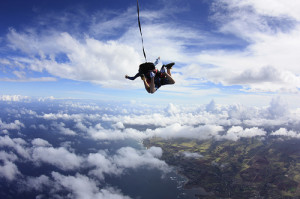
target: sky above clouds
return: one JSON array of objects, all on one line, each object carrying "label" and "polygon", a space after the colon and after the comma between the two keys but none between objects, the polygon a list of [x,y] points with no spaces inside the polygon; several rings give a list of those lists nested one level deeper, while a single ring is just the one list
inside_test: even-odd
[{"label": "sky above clouds", "polygon": [[230,1],[226,0],[214,1],[189,1],[175,0],[152,1],[140,0],[140,12],[146,52],[149,61],[153,61],[160,55],[162,63],[175,62],[176,64],[172,72],[176,81],[175,85],[162,87],[155,95],[148,95],[144,90],[142,82],[138,79],[133,82],[123,78],[125,74],[134,75],[137,71],[138,65],[144,61],[137,22],[136,1],[67,1],[15,1],[5,1],[1,7],[0,44],[0,78],[3,95],[15,95],[64,98],[140,100],[161,100],[165,103],[170,102],[166,97],[172,96],[173,101],[183,103],[189,102],[207,103],[213,98],[220,103],[241,102],[246,104],[265,105],[274,97],[281,96],[293,106],[298,106],[300,81],[299,72],[300,28],[299,24],[300,16],[298,12],[300,5],[297,0],[255,1]]}]

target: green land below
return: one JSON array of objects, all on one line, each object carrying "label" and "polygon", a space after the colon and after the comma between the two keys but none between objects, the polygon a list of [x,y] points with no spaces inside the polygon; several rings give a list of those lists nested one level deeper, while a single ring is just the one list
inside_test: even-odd
[{"label": "green land below", "polygon": [[254,138],[243,138],[237,141],[224,140],[218,141],[212,139],[208,140],[175,139],[167,140],[156,137],[150,139],[144,140],[144,146],[149,147],[154,146],[161,147],[163,151],[162,159],[167,163],[177,168],[178,173],[186,177],[187,181],[185,185],[185,189],[197,188],[199,191],[198,198],[205,198],[209,199],[218,198],[270,198],[275,199],[284,198],[289,199],[300,198],[300,139],[294,139],[284,140],[277,138],[270,138],[266,139]]}]

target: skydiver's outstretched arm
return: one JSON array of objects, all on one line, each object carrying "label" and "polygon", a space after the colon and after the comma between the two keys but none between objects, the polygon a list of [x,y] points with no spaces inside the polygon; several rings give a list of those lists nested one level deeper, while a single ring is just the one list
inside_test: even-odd
[{"label": "skydiver's outstretched arm", "polygon": [[134,80],[141,75],[139,74],[141,73],[137,73],[135,76],[131,77],[127,75],[125,75],[125,78],[130,80]]},{"label": "skydiver's outstretched arm", "polygon": [[148,93],[150,93],[150,87],[146,80],[145,76],[143,75],[142,74],[141,78],[144,84],[145,88]]},{"label": "skydiver's outstretched arm", "polygon": [[150,90],[151,95],[152,94],[155,93],[156,90],[154,81],[154,77],[155,76],[151,77]]},{"label": "skydiver's outstretched arm", "polygon": [[143,80],[145,88],[147,91],[147,92],[152,94],[155,93],[156,90],[155,85],[154,79],[155,75],[152,71],[152,74],[150,74],[151,78],[150,86],[148,83],[144,75],[142,75],[141,79]]}]

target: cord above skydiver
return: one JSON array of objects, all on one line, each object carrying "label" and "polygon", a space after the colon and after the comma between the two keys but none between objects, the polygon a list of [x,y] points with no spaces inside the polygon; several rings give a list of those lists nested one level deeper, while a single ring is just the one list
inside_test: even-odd
[{"label": "cord above skydiver", "polygon": [[134,80],[138,77],[140,76],[143,81],[145,88],[147,92],[152,94],[163,85],[171,84],[175,84],[175,82],[171,75],[171,71],[172,67],[175,63],[170,63],[161,67],[160,71],[158,71],[155,67],[159,61],[160,57],[153,63],[151,62],[147,62],[147,59],[144,47],[144,43],[141,25],[139,11],[139,5],[138,0],[137,1],[137,5],[138,23],[141,37],[143,53],[146,62],[140,65],[138,73],[135,76],[131,77],[125,74],[125,78],[130,80]]}]

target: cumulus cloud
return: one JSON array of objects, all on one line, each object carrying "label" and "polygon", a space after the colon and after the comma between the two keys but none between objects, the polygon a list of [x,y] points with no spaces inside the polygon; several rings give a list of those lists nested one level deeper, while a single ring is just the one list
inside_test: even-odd
[{"label": "cumulus cloud", "polygon": [[3,138],[3,136],[0,136],[0,147],[8,147],[14,150],[20,156],[24,158],[29,158],[30,156],[28,149],[25,147],[26,143],[26,141],[20,138],[16,138],[12,139],[8,136],[6,134]]},{"label": "cumulus cloud", "polygon": [[268,110],[269,114],[269,118],[279,118],[287,115],[289,112],[288,104],[281,99],[282,98],[276,97],[278,98],[273,98],[271,102],[270,101],[270,105],[267,110]]},{"label": "cumulus cloud", "polygon": [[22,186],[26,187],[26,190],[34,190],[42,192],[42,191],[48,187],[53,185],[52,181],[51,180],[48,176],[44,175],[42,175],[38,177],[26,177],[28,178],[24,181],[24,185]]},{"label": "cumulus cloud", "polygon": [[178,109],[174,104],[170,103],[169,104],[165,110],[169,115],[174,115],[180,111]]},{"label": "cumulus cloud", "polygon": [[0,151],[0,177],[4,178],[10,181],[14,180],[17,176],[21,175],[20,170],[19,172],[18,168],[14,162],[14,161],[18,160],[17,156],[12,153],[8,153],[3,151]]},{"label": "cumulus cloud", "polygon": [[55,166],[63,170],[74,170],[80,168],[83,161],[83,157],[78,156],[74,153],[69,152],[69,151],[62,147],[57,148],[49,147],[39,147],[41,146],[33,148],[32,154],[32,158],[35,162],[37,164],[43,163],[47,163]]},{"label": "cumulus cloud", "polygon": [[41,116],[40,117],[47,120],[56,120],[60,119],[67,120],[79,120],[84,116],[81,114],[71,114],[63,113],[59,112],[61,113],[46,113]]},{"label": "cumulus cloud", "polygon": [[153,168],[158,168],[164,171],[168,171],[168,166],[164,161],[157,159],[162,156],[162,149],[158,147],[152,147],[147,150],[137,150],[133,148],[129,147],[124,147],[119,150],[118,150],[116,154],[113,158],[114,161],[119,167],[124,168],[136,168],[140,167]]},{"label": "cumulus cloud", "polygon": [[104,188],[102,189],[98,188],[98,183],[91,179],[86,176],[80,174],[76,174],[76,176],[66,176],[56,172],[52,172],[52,176],[57,186],[57,191],[62,190],[66,190],[70,193],[69,196],[73,198],[79,199],[83,198],[90,199],[108,199],[106,198],[113,199],[129,199],[129,197],[128,196],[124,196],[120,191],[110,187]]},{"label": "cumulus cloud", "polygon": [[[0,147],[9,147],[15,150],[15,152],[7,153],[3,151],[0,151],[0,160],[2,160],[0,167],[0,176],[11,181],[15,179],[17,175],[22,175],[14,162],[19,160],[17,155],[21,154],[22,161],[30,162],[38,167],[43,167],[43,164],[49,164],[54,166],[61,170],[68,171],[75,171],[82,168],[87,169],[90,176],[94,176],[103,181],[105,179],[105,175],[121,176],[127,169],[136,169],[141,167],[158,169],[165,172],[169,171],[168,165],[163,161],[159,159],[162,155],[162,149],[155,147],[145,150],[140,150],[129,147],[123,147],[116,151],[114,155],[105,150],[102,150],[96,153],[92,153],[84,155],[79,155],[74,152],[69,151],[63,147],[54,148],[49,142],[40,138],[33,139],[31,142],[32,146],[31,146],[25,141],[19,138],[12,139],[8,136],[4,137],[0,137]],[[26,179],[25,187],[36,190],[41,190],[46,186],[51,186],[51,180],[46,176],[42,175],[39,177],[30,177]]]},{"label": "cumulus cloud", "polygon": [[[53,77],[43,77],[35,78],[31,77],[27,78],[28,77],[22,77],[24,76],[20,77],[18,75],[18,78],[0,78],[0,81],[7,82],[46,82],[57,81],[57,79]],[[8,101],[7,99],[3,101]],[[16,101],[15,98],[14,101]],[[23,100],[25,99],[20,99]]]},{"label": "cumulus cloud", "polygon": [[76,135],[76,132],[70,129],[71,128],[66,128],[64,123],[60,122],[61,123],[52,123],[52,124],[51,126],[55,128],[58,132],[62,134],[67,135],[73,136]]},{"label": "cumulus cloud", "polygon": [[[166,139],[183,137],[185,138],[200,139],[217,138],[237,140],[242,137],[260,136],[267,135],[267,129],[272,128],[276,128],[284,126],[289,123],[294,123],[295,128],[297,125],[297,120],[298,114],[292,113],[287,103],[283,98],[275,97],[270,102],[268,106],[260,107],[250,107],[240,104],[224,105],[216,104],[213,100],[208,104],[201,107],[181,107],[180,109],[176,107],[176,114],[168,112],[170,105],[164,108],[158,108],[158,111],[144,114],[143,113],[135,114],[129,112],[127,115],[103,115],[102,120],[106,122],[120,122],[125,125],[129,125],[132,127],[137,126],[145,126],[148,128],[142,131],[137,127],[137,130],[126,128],[121,131],[116,131],[106,130],[102,127],[98,129],[102,138],[106,138],[104,135],[110,134],[112,139],[123,139],[124,137],[136,139],[141,139],[153,136],[158,136]],[[224,129],[229,129],[234,126],[239,128],[232,128],[238,130],[237,132],[228,131]],[[229,136],[223,136],[227,134]]]},{"label": "cumulus cloud", "polygon": [[89,156],[87,158],[87,162],[90,167],[92,167],[92,168],[89,173],[91,175],[97,176],[97,177],[102,180],[106,177],[103,175],[109,175],[114,174],[114,175],[123,173],[122,172],[121,169],[115,164],[112,161],[109,157],[107,153],[108,152],[102,151],[99,152],[94,154],[89,154]]},{"label": "cumulus cloud", "polygon": [[258,136],[264,136],[268,133],[267,132],[263,130],[256,127],[243,129],[242,127],[238,126],[233,126],[227,131],[226,135],[221,136],[218,138],[223,139],[227,139],[231,140],[236,141],[241,138],[246,137],[246,138]]},{"label": "cumulus cloud", "polygon": [[152,168],[158,169],[165,172],[169,172],[169,167],[165,162],[159,159],[162,155],[162,149],[157,147],[152,147],[146,150],[138,150],[131,147],[123,147],[116,151],[117,152],[113,155],[108,154],[106,151],[101,151],[97,153],[89,154],[87,159],[88,165],[93,169],[88,173],[95,176],[102,180],[105,178],[105,175],[119,175],[123,173],[127,169],[135,169],[143,167],[146,168]]},{"label": "cumulus cloud", "polygon": [[7,123],[2,121],[0,117],[0,130],[19,130],[23,127],[24,129],[25,125],[18,120],[16,120],[12,123]]},{"label": "cumulus cloud", "polygon": [[[20,50],[26,53],[30,56],[35,56],[38,58],[31,59],[15,58],[22,66],[31,70],[38,72],[47,71],[52,76],[80,81],[87,81],[101,84],[104,86],[108,86],[112,83],[124,80],[119,74],[134,73],[139,62],[139,57],[137,52],[131,47],[127,45],[124,45],[115,41],[103,42],[87,36],[82,42],[66,32],[40,37],[34,33],[19,33],[12,28],[7,36],[11,48]],[[59,57],[63,55],[65,58],[65,62],[58,61]],[[110,69],[114,67],[114,71]]]},{"label": "cumulus cloud", "polygon": [[4,159],[3,164],[0,164],[0,177],[3,177],[10,181],[14,180],[20,173],[17,167],[14,163],[10,161],[5,160]]},{"label": "cumulus cloud", "polygon": [[31,142],[33,146],[43,147],[47,147],[52,145],[47,141],[43,139],[39,138],[34,138],[36,139],[32,140],[32,142]]},{"label": "cumulus cloud", "polygon": [[12,101],[17,102],[19,101],[30,100],[31,98],[27,96],[15,95],[0,95],[0,101]]},{"label": "cumulus cloud", "polygon": [[[197,77],[202,77],[209,81],[226,85],[241,85],[247,92],[285,92],[298,93],[300,85],[299,69],[298,65],[299,61],[299,57],[296,52],[298,52],[300,47],[299,38],[299,15],[294,13],[294,9],[299,8],[299,4],[292,0],[286,6],[286,2],[279,0],[273,1],[272,6],[269,6],[269,2],[251,1],[234,1],[223,0],[219,1],[213,1],[211,8],[212,14],[211,18],[216,24],[220,33],[228,34],[241,40],[239,43],[244,42],[244,47],[238,50],[222,49],[224,50],[213,49],[200,53],[197,58],[202,62],[197,64],[199,68],[195,70],[189,66],[185,68],[187,73],[197,72]],[[215,67],[203,67],[208,64]]]},{"label": "cumulus cloud", "polygon": [[[175,104],[170,104],[166,106],[144,106],[141,112],[137,104],[128,105],[106,106],[105,110],[96,106],[86,106],[73,103],[62,103],[54,110],[52,104],[46,103],[44,109],[39,106],[31,106],[33,110],[28,109],[12,110],[9,105],[1,114],[10,114],[12,124],[23,124],[19,133],[0,136],[0,177],[11,182],[17,180],[22,185],[24,190],[34,191],[41,193],[49,191],[49,195],[63,193],[74,198],[128,198],[119,190],[107,186],[105,181],[109,178],[121,177],[130,170],[137,170],[141,168],[158,170],[164,172],[170,171],[168,165],[161,158],[163,153],[161,148],[153,147],[146,149],[120,145],[114,145],[113,149],[105,148],[111,143],[127,143],[128,139],[135,140],[137,145],[143,139],[155,136],[164,139],[184,138],[200,140],[210,139],[239,141],[239,139],[256,137],[270,139],[276,138],[299,139],[299,120],[300,110],[291,110],[283,98],[274,98],[267,106],[259,107],[248,107],[240,104],[222,105],[212,100],[209,104],[195,106],[188,104],[184,106],[179,106]],[[39,134],[41,124],[53,129],[73,129],[76,134],[71,137],[66,134],[57,134],[48,139],[53,131],[43,131]],[[36,167],[40,172],[34,176],[26,176],[19,164],[26,164]],[[186,158],[202,158],[201,154],[186,151],[179,154]],[[42,172],[44,165],[54,170],[51,174]],[[81,146],[85,146],[87,140],[88,146],[83,150],[79,150]],[[31,129],[34,134],[24,134]],[[37,128],[27,128],[34,124]],[[15,116],[20,118],[16,123]],[[26,121],[25,116],[31,117]],[[35,134],[40,135],[39,139]],[[88,145],[95,142],[95,145]]]},{"label": "cumulus cloud", "polygon": [[278,136],[288,137],[291,138],[297,138],[299,139],[300,137],[300,133],[292,130],[288,130],[284,128],[280,128],[280,129],[276,131],[271,133],[271,135]]},{"label": "cumulus cloud", "polygon": [[192,153],[188,151],[184,151],[183,153],[182,151],[182,155],[187,158],[201,158],[204,156],[198,153]]},{"label": "cumulus cloud", "polygon": [[119,129],[124,129],[125,128],[123,123],[121,122],[117,122],[116,124],[112,125],[114,128]]},{"label": "cumulus cloud", "polygon": [[118,129],[112,128],[114,129],[109,129],[102,127],[103,126],[99,123],[94,126],[87,126],[85,125],[81,122],[80,122],[76,124],[76,127],[90,137],[96,140],[121,140],[130,138],[135,139],[142,139],[146,137],[146,136],[147,135],[143,134],[137,130],[133,129]]},{"label": "cumulus cloud", "polygon": [[167,139],[177,138],[181,138],[200,139],[201,140],[213,138],[218,135],[218,134],[224,130],[222,126],[212,125],[205,125],[196,127],[183,125],[176,123],[174,124],[169,126],[165,128],[158,128],[154,130],[147,130],[153,135],[158,136]]}]

